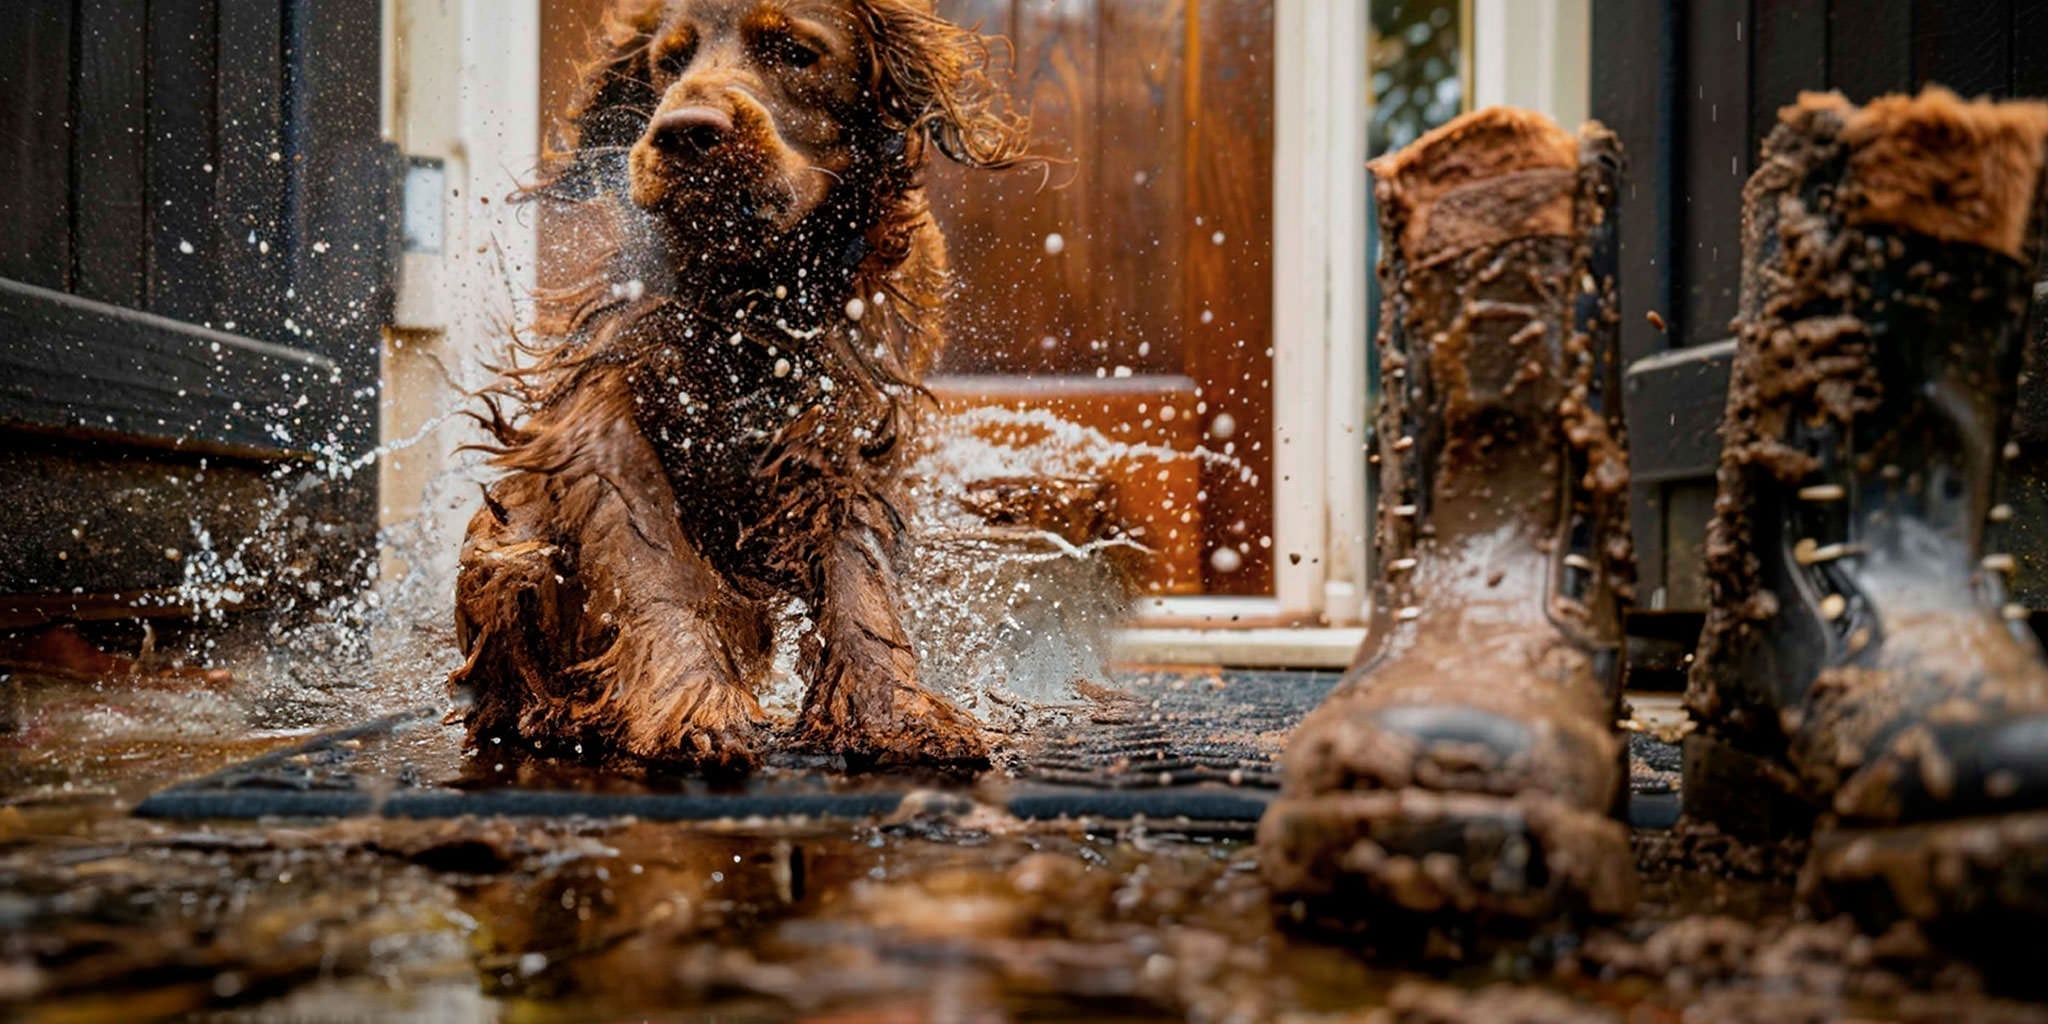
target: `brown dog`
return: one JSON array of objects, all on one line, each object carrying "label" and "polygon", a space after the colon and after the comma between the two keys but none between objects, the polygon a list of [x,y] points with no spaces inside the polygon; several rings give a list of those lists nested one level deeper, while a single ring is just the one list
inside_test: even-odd
[{"label": "brown dog", "polygon": [[472,745],[508,742],[552,755],[636,759],[733,770],[756,763],[764,715],[754,693],[769,671],[778,619],[797,601],[808,620],[798,663],[808,685],[794,739],[857,764],[983,760],[986,748],[974,720],[920,686],[897,591],[902,467],[927,396],[919,383],[940,347],[939,304],[948,280],[943,247],[919,178],[931,150],[970,166],[1007,167],[1024,153],[1025,122],[1005,111],[984,70],[987,49],[979,36],[935,17],[929,0],[623,0],[604,19],[602,46],[571,117],[576,143],[527,195],[564,208],[601,236],[584,286],[542,294],[527,364],[509,370],[488,416],[500,478],[470,525],[457,586],[457,627],[467,661],[450,677]]}]

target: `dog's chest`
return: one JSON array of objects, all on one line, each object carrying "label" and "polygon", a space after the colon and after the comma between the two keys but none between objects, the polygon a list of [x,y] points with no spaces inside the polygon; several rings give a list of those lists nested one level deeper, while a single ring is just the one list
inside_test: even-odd
[{"label": "dog's chest", "polygon": [[815,345],[823,329],[736,329],[724,324],[698,324],[654,347],[632,378],[636,415],[684,503],[698,502],[740,519],[757,518],[785,498],[777,490],[803,484],[802,477],[843,466],[847,455],[858,452],[864,422],[872,416],[857,392],[838,377]]}]

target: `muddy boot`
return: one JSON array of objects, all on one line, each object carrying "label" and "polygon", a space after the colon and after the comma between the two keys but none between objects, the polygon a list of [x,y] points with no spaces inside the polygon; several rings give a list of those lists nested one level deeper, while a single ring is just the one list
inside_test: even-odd
[{"label": "muddy boot", "polygon": [[1852,911],[1872,925],[1902,916],[1933,922],[2048,919],[2048,672],[2018,608],[2005,608],[1998,532],[2010,513],[1994,497],[2036,266],[2048,105],[1960,101],[1941,90],[1854,107],[1836,95],[1809,95],[1784,110],[1745,193],[1744,279],[1716,508],[1707,543],[1710,609],[1686,697],[1699,729],[1686,740],[1686,811],[1739,833],[1818,827],[1801,888],[1823,913]]},{"label": "muddy boot", "polygon": [[1381,475],[1374,623],[1348,676],[1298,729],[1285,750],[1283,793],[1259,824],[1261,864],[1283,908],[1321,925],[1398,933],[1423,914],[1438,933],[1468,922],[1531,922],[1574,911],[1621,912],[1633,904],[1635,880],[1625,828],[1611,816],[1621,796],[1624,748],[1617,735],[1619,606],[1632,570],[1624,517],[1626,472],[1619,426],[1602,412],[1619,406],[1613,364],[1613,204],[1621,158],[1612,133],[1591,124],[1576,138],[1537,114],[1495,108],[1464,116],[1374,165],[1384,250],[1377,459]]}]

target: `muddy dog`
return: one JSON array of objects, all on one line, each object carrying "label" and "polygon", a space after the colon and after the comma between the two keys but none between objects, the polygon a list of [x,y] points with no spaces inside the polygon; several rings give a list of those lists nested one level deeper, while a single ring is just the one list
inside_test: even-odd
[{"label": "muddy dog", "polygon": [[756,691],[770,670],[778,621],[800,602],[799,669],[808,686],[790,742],[861,764],[983,761],[986,745],[974,720],[918,684],[918,660],[903,626],[897,567],[904,539],[902,470],[928,396],[919,383],[941,346],[939,310],[948,279],[943,243],[920,179],[933,152],[967,165],[1000,169],[1024,158],[1028,129],[990,80],[983,37],[935,16],[929,0],[622,0],[610,10],[569,120],[574,140],[524,196],[573,218],[589,243],[585,282],[538,295],[536,323],[484,412],[498,478],[468,529],[457,586],[457,630],[466,660],[448,681],[473,746],[508,743],[545,754],[739,771],[757,764],[768,735]]}]

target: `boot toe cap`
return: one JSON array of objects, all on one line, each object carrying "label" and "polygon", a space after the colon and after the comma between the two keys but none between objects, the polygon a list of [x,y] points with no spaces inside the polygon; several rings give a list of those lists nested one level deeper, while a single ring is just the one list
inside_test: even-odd
[{"label": "boot toe cap", "polygon": [[1603,807],[1617,776],[1616,758],[1597,730],[1573,729],[1568,722],[1541,721],[1468,704],[1447,702],[1376,707],[1324,708],[1303,724],[1284,755],[1288,790],[1298,795],[1345,790],[1420,788],[1445,792],[1468,792],[1507,796],[1534,791],[1547,792],[1586,806]]},{"label": "boot toe cap", "polygon": [[1923,821],[2048,807],[2048,711],[2029,714],[1979,722],[1906,729],[1895,735],[1883,754],[1860,768],[1835,794],[1834,809],[1846,821]]}]

